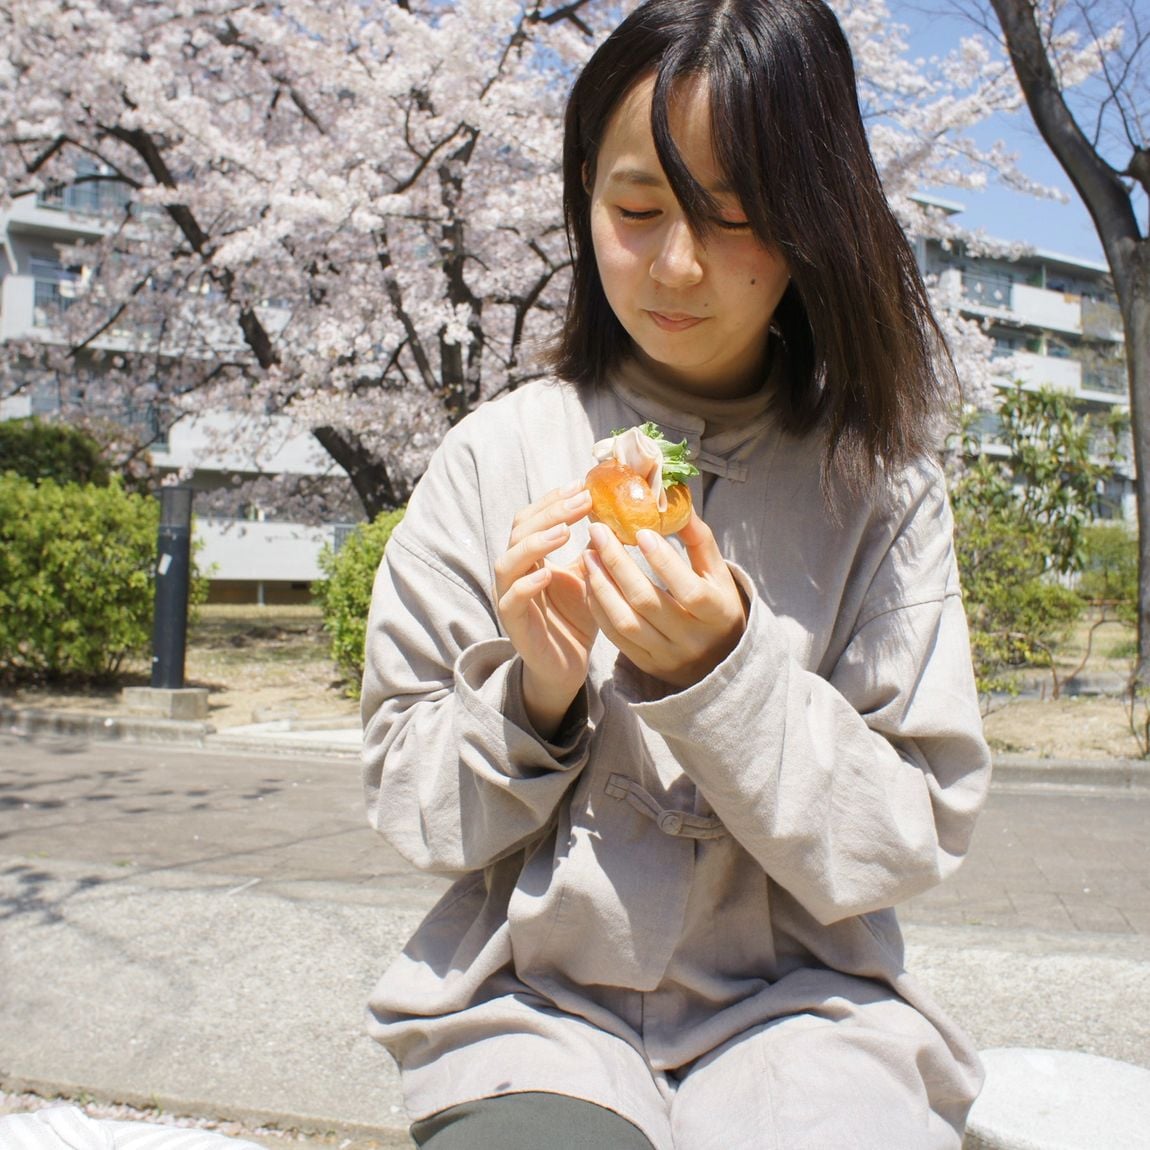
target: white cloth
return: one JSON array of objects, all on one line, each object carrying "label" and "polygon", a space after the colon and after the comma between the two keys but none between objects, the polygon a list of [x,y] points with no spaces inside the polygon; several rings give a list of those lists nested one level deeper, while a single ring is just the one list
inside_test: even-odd
[{"label": "white cloth", "polygon": [[14,1114],[0,1119],[0,1150],[262,1150],[255,1143],[196,1128],[181,1128],[148,1123],[93,1119],[75,1106],[54,1105],[35,1112]]}]

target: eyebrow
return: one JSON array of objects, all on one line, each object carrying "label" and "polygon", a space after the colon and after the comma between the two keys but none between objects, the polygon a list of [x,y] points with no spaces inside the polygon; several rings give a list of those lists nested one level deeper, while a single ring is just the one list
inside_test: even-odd
[{"label": "eyebrow", "polygon": [[[664,175],[656,175],[644,169],[622,169],[609,174],[608,183],[623,184],[639,187],[666,188],[669,182]],[[735,190],[728,182],[724,181],[707,189],[712,195],[736,195]]]}]

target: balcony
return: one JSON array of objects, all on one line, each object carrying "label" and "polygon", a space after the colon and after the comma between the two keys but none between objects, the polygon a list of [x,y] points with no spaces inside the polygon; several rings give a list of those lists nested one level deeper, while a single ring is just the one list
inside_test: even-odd
[{"label": "balcony", "polygon": [[1123,339],[1121,314],[1117,306],[1107,301],[1086,299],[1078,295],[1050,290],[1012,281],[1009,276],[991,273],[983,274],[971,268],[961,271],[959,292],[964,310],[1022,326],[1119,342]]},{"label": "balcony", "polygon": [[984,273],[973,270],[962,270],[960,280],[960,294],[964,305],[972,305],[975,310],[992,314],[1010,313],[1013,309],[1012,296],[1014,285],[1009,276]]},{"label": "balcony", "polygon": [[36,305],[37,295],[35,278],[27,275],[8,275],[0,283],[0,339],[6,340],[38,335],[32,331],[36,326]]},{"label": "balcony", "polygon": [[236,413],[212,412],[185,417],[171,427],[166,448],[154,450],[153,459],[158,467],[167,470],[256,474],[326,475],[332,471],[332,461],[309,432],[299,431],[287,417],[244,415]]},{"label": "balcony", "polygon": [[108,180],[90,180],[90,181],[58,188],[39,194],[36,198],[37,207],[77,215],[111,217],[123,216],[130,202],[129,190],[121,183]]},{"label": "balcony", "polygon": [[1077,395],[1082,383],[1082,364],[1073,359],[1022,352],[1014,355],[1015,377],[1026,386],[1035,388],[1044,387],[1073,395]]},{"label": "balcony", "polygon": [[8,275],[0,283],[0,340],[29,338],[50,341],[59,338],[59,320],[62,314],[77,301],[77,279],[64,274],[56,276],[32,275]]},{"label": "balcony", "polygon": [[1119,341],[1124,339],[1122,314],[1117,304],[1106,301],[1083,298],[1081,304],[1082,313],[1081,320],[1083,334],[1089,337]]},{"label": "balcony", "polygon": [[1011,376],[1031,390],[1041,387],[1053,389],[1080,399],[1102,401],[1109,406],[1126,404],[1128,388],[1126,372],[1122,364],[1082,361],[1064,356],[1044,355],[1018,351],[1010,355]]},{"label": "balcony", "polygon": [[1053,291],[1024,284],[1014,284],[1011,298],[1011,309],[1015,317],[1025,324],[1045,329],[1077,334],[1082,333],[1082,298],[1077,295]]},{"label": "balcony", "polygon": [[50,198],[28,195],[18,196],[5,212],[7,227],[10,233],[60,240],[94,240],[104,235],[112,225],[108,215],[77,210],[70,206],[67,198],[62,195],[57,203]]},{"label": "balcony", "polygon": [[1121,365],[1106,364],[1098,366],[1086,366],[1083,370],[1081,386],[1083,390],[1101,393],[1111,397],[1116,396],[1124,398],[1128,395],[1129,383],[1126,368]]}]

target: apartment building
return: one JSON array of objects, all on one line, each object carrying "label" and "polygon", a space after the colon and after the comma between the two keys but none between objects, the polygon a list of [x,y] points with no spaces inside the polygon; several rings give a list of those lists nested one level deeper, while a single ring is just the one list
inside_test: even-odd
[{"label": "apartment building", "polygon": [[[331,481],[332,462],[310,435],[295,433],[285,419],[270,416],[242,429],[238,415],[222,412],[174,421],[157,402],[129,402],[113,394],[86,400],[99,416],[134,428],[149,448],[152,463],[160,476],[180,474],[195,491],[194,526],[199,566],[210,574],[212,601],[268,603],[309,602],[311,581],[322,576],[317,561],[322,546],[334,546],[350,527],[348,510],[336,522],[324,524],[272,520],[250,494],[253,481],[277,476],[318,483]],[[112,219],[123,216],[124,193],[116,184],[95,182],[60,189],[53,194],[19,197],[0,217],[0,354],[12,355],[16,341],[38,343],[59,341],[59,320],[82,287],[86,269],[63,264],[60,250],[70,245],[99,240]],[[64,404],[58,388],[39,384],[0,399],[0,418],[56,415]],[[355,506],[351,498],[341,501],[341,509]]]},{"label": "apartment building", "polygon": [[[979,321],[994,343],[994,355],[1010,360],[1011,375],[1024,386],[1053,388],[1069,395],[1077,410],[1100,421],[1111,410],[1130,410],[1121,315],[1107,265],[1039,248],[1014,257],[974,254],[961,242],[942,243],[920,238],[916,245],[923,274],[935,279],[963,316]],[[1102,500],[1105,510],[1133,521],[1132,457],[1127,443],[1126,460]],[[980,423],[985,443],[994,450],[998,421],[988,414]],[[933,199],[926,202],[949,213],[960,213],[962,205]]]}]

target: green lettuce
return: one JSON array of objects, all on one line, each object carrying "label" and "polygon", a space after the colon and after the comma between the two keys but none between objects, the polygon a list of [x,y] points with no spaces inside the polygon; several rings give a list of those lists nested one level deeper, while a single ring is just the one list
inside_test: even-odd
[{"label": "green lettuce", "polygon": [[[680,483],[685,483],[690,478],[699,474],[699,469],[689,462],[690,452],[685,438],[679,443],[675,443],[665,438],[660,428],[654,422],[648,421],[638,426],[639,431],[654,441],[662,453],[664,458],[662,469],[663,487],[667,488]],[[627,429],[613,430],[612,435],[622,435]]]}]

